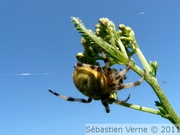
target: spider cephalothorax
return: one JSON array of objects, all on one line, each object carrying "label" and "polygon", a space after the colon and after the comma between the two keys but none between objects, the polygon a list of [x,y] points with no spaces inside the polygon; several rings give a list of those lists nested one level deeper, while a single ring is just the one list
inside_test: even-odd
[{"label": "spider cephalothorax", "polygon": [[66,96],[56,93],[51,90],[48,90],[53,94],[68,101],[75,101],[79,102],[88,103],[92,101],[92,99],[97,100],[101,100],[102,103],[105,108],[107,113],[110,111],[109,108],[108,104],[110,104],[114,102],[123,103],[127,102],[130,97],[130,94],[127,98],[127,99],[122,101],[117,98],[116,92],[124,88],[128,88],[136,86],[141,84],[144,78],[143,76],[139,81],[137,81],[132,83],[124,84],[123,85],[123,81],[125,78],[126,74],[131,67],[132,62],[124,69],[119,72],[118,73],[116,69],[111,69],[105,54],[102,51],[102,56],[105,64],[105,68],[102,68],[98,66],[82,63],[78,62],[75,66],[75,69],[73,73],[73,80],[75,85],[80,92],[90,98],[87,99],[87,100],[79,98],[66,97]]}]

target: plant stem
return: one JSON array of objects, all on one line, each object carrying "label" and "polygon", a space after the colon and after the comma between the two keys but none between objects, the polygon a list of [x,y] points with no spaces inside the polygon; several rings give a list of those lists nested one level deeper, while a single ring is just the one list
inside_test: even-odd
[{"label": "plant stem", "polygon": [[145,58],[143,54],[139,48],[139,46],[136,50],[136,52],[139,58],[143,65],[143,66],[147,73],[151,72],[151,69]]},{"label": "plant stem", "polygon": [[145,112],[154,114],[159,115],[161,115],[160,111],[155,109],[150,108],[138,105],[127,103],[123,103],[123,104],[116,101],[115,102],[115,103],[123,106],[126,107],[137,110]]},{"label": "plant stem", "polygon": [[[167,115],[165,116],[162,115],[162,117],[166,118],[172,122],[177,128],[179,131],[180,129],[180,119],[172,107],[165,95],[163,91],[159,85],[156,79],[150,75],[148,74],[146,74],[145,79],[153,89],[156,94],[158,97],[161,103],[164,110],[166,111]],[[136,66],[132,66],[132,70],[136,71],[135,72],[141,76],[143,76],[144,72],[144,71],[137,66],[135,65]]]}]

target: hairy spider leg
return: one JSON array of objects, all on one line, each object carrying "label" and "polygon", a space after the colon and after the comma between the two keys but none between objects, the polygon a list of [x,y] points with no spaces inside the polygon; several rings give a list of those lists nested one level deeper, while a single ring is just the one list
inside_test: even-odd
[{"label": "hairy spider leg", "polygon": [[112,76],[113,78],[113,72],[111,68],[110,67],[109,62],[108,64],[108,59],[105,54],[102,50],[102,48],[100,48],[101,54],[102,52],[102,57],[105,64],[107,74],[111,80]]},{"label": "hairy spider leg", "polygon": [[127,72],[130,70],[130,66],[127,66],[126,68],[122,70],[113,77],[112,80],[114,80],[112,83],[114,84],[113,88],[114,90],[118,90],[117,86],[121,86],[123,83],[123,81]]},{"label": "hairy spider leg", "polygon": [[146,72],[144,72],[144,74],[138,81],[126,84],[124,84],[117,86],[119,85],[113,87],[117,88],[115,89],[121,90],[121,89],[134,87],[140,85],[144,79]]},{"label": "hairy spider leg", "polygon": [[92,100],[92,98],[88,98],[87,100],[82,98],[74,98],[65,96],[57,93],[49,89],[49,93],[50,92],[55,95],[58,96],[58,97],[68,101],[79,102],[86,103],[90,103]]},{"label": "hairy spider leg", "polygon": [[102,50],[102,48],[100,48],[101,54],[102,52],[102,57],[106,66],[106,69],[110,68],[108,61],[108,60],[105,54]]},{"label": "hairy spider leg", "polygon": [[114,78],[116,80],[118,80],[123,79],[123,78],[130,69],[130,65],[128,65],[125,69],[121,70]]},{"label": "hairy spider leg", "polygon": [[125,77],[126,79],[126,73],[131,69],[132,61],[130,59],[128,66],[124,69],[123,70],[121,69],[119,73],[114,77],[115,80],[119,80],[124,78]]},{"label": "hairy spider leg", "polygon": [[125,99],[127,100],[122,100],[116,99],[113,101],[117,104],[123,104],[127,102],[130,98],[130,93],[129,96]]}]

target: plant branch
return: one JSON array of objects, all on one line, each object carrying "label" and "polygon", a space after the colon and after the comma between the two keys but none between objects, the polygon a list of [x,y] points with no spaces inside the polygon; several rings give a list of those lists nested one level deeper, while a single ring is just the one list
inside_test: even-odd
[{"label": "plant branch", "polygon": [[[81,20],[77,18],[72,17],[72,21],[74,24],[76,29],[80,32],[83,37],[88,43],[90,43],[91,49],[91,50],[95,50],[100,47],[102,48],[104,52],[108,55],[108,59],[112,60],[112,64],[122,64],[127,66],[129,63],[130,59],[132,55],[137,54],[144,68],[144,70],[140,68],[135,64],[131,66],[131,69],[135,72],[141,76],[143,76],[145,71],[146,71],[145,80],[147,81],[154,91],[159,99],[160,102],[156,101],[155,100],[156,105],[159,109],[157,110],[150,108],[132,104],[128,104],[128,103],[123,104],[116,102],[114,103],[133,109],[158,115],[160,115],[164,118],[168,119],[169,120],[176,126],[179,131],[180,129],[180,119],[174,110],[166,97],[166,96],[158,83],[157,79],[155,78],[156,74],[156,71],[158,67],[158,63],[156,61],[149,64],[148,63],[145,57],[141,51],[138,45],[133,31],[131,28],[124,25],[119,25],[119,31],[116,32],[114,24],[106,18],[101,18],[98,25],[96,25],[96,34],[90,30],[86,29],[86,28]],[[85,51],[89,51],[86,46]]]}]

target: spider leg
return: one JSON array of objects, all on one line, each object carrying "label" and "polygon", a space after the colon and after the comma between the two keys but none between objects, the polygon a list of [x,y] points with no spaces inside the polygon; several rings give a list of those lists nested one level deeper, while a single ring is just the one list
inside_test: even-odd
[{"label": "spider leg", "polygon": [[110,67],[108,61],[108,60],[105,54],[102,50],[102,48],[100,48],[100,50],[102,54],[103,59],[106,66],[106,69],[109,69]]},{"label": "spider leg", "polygon": [[122,68],[118,74],[117,70],[115,71],[116,73],[114,76],[113,73],[111,77],[110,75],[109,78],[112,77],[113,82],[112,83],[112,89],[115,90],[119,90],[124,88],[121,88],[122,84],[123,84],[123,80],[127,79],[126,78],[126,73],[130,70],[131,66],[131,60],[129,64],[125,69],[122,70]]},{"label": "spider leg", "polygon": [[126,73],[130,70],[130,65],[128,65],[125,69],[121,70],[114,78],[115,80],[119,80],[125,77]]},{"label": "spider leg", "polygon": [[101,54],[102,52],[102,57],[104,61],[105,65],[105,70],[106,68],[105,73],[108,77],[109,75],[109,78],[112,78],[113,74],[112,68],[111,70],[108,60],[108,59],[105,54],[102,50],[102,48],[100,48]]},{"label": "spider leg", "polygon": [[105,108],[106,112],[107,113],[111,112],[110,111],[108,103],[109,98],[110,94],[109,93],[105,93],[107,94],[101,96],[101,102]]},{"label": "spider leg", "polygon": [[70,101],[79,102],[86,103],[90,103],[92,100],[92,98],[88,98],[86,101],[86,99],[78,98],[74,98],[65,96],[57,93],[49,89],[49,93],[50,92],[55,95],[65,100]]},{"label": "spider leg", "polygon": [[139,81],[134,82],[125,84],[119,85],[114,86],[114,89],[121,90],[121,89],[134,87],[140,85],[144,79],[146,72],[143,73],[145,74],[141,77]]},{"label": "spider leg", "polygon": [[[123,104],[127,102],[130,98],[130,93],[127,98],[125,100],[121,100],[112,98],[111,100],[117,104]],[[109,106],[107,100],[105,100],[101,99],[101,101],[104,107],[105,107],[106,113],[109,113],[110,111]]]},{"label": "spider leg", "polygon": [[127,100],[122,100],[116,99],[113,101],[117,104],[123,104],[127,102],[130,98],[130,93],[127,98],[125,99]]},{"label": "spider leg", "polygon": [[109,106],[106,100],[101,100],[102,103],[105,108],[107,114],[108,113],[110,112]]},{"label": "spider leg", "polygon": [[114,78],[116,80],[120,80],[124,79],[125,81],[126,77],[126,73],[131,69],[132,61],[130,60],[128,65],[125,69],[121,70],[120,71]]}]

